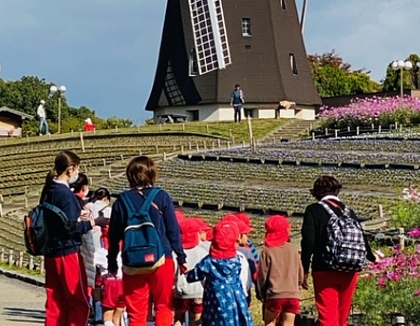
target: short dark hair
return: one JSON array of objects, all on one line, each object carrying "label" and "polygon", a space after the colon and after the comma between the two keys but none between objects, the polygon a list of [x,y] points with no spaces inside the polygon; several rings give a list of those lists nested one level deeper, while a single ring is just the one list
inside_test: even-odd
[{"label": "short dark hair", "polygon": [[154,186],[157,178],[157,169],[154,161],[146,156],[140,156],[132,159],[129,163],[126,170],[126,175],[131,188],[141,188],[145,187]]},{"label": "short dark hair", "polygon": [[240,87],[240,84],[235,84],[235,88],[236,88]]},{"label": "short dark hair", "polygon": [[68,186],[72,189],[74,193],[78,193],[82,191],[84,187],[89,185],[89,181],[87,176],[83,173],[79,173],[78,175],[78,179],[73,183]]},{"label": "short dark hair", "polygon": [[100,188],[96,190],[95,190],[91,199],[92,202],[97,202],[95,201],[101,200],[105,198],[109,200],[111,199],[110,193],[108,189],[104,188]]},{"label": "short dark hair", "polygon": [[337,196],[341,190],[342,186],[338,181],[337,179],[331,176],[327,176],[326,175],[319,177],[314,183],[314,185],[312,189],[310,189],[311,194],[318,200],[320,200],[324,197],[328,195],[330,195]]}]

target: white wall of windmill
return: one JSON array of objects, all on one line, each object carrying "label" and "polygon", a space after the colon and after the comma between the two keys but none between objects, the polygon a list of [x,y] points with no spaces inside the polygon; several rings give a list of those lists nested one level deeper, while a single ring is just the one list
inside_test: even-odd
[{"label": "white wall of windmill", "polygon": [[295,108],[289,109],[281,109],[280,112],[280,117],[288,119],[292,118],[306,120],[314,120],[315,118],[315,107],[311,106],[306,106],[297,104]]}]

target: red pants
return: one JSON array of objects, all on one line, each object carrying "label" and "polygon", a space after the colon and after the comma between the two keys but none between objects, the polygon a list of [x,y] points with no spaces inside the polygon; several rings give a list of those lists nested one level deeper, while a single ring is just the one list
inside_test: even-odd
[{"label": "red pants", "polygon": [[353,297],[355,292],[359,276],[359,273],[351,272],[344,272],[329,271],[325,272],[312,272],[315,294],[315,299],[319,315],[319,321],[322,326],[347,326]]},{"label": "red pants", "polygon": [[156,326],[171,326],[173,322],[173,306],[172,306],[175,277],[174,263],[172,259],[166,258],[165,264],[153,273],[147,274],[131,275],[123,274],[123,286],[126,306],[130,322],[130,326],[146,326],[149,307],[149,299],[152,295],[156,317]]},{"label": "red pants", "polygon": [[87,279],[85,267],[80,253],[75,253],[62,257],[53,258],[51,257],[45,257],[46,285],[47,298],[46,305],[46,326],[86,326],[89,318],[90,309],[87,292]]}]

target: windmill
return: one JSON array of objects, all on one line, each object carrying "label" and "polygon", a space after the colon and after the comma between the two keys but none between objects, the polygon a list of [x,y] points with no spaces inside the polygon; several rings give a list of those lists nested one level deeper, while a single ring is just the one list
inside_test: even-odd
[{"label": "windmill", "polygon": [[256,118],[273,118],[280,101],[296,102],[295,109],[287,111],[286,116],[313,119],[315,110],[321,103],[313,82],[301,31],[295,0],[168,0],[157,69],[152,89],[146,109],[154,112],[155,117],[164,114],[175,114],[188,115],[190,120],[233,120],[232,109],[229,105],[229,95],[234,85],[239,82],[244,90],[246,102],[245,107]]}]

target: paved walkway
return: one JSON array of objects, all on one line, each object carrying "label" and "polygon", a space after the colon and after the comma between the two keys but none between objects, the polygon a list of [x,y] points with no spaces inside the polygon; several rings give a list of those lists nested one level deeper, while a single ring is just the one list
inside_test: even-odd
[{"label": "paved walkway", "polygon": [[26,326],[39,326],[44,324],[45,289],[41,287],[28,284],[15,279],[12,279],[2,275],[0,275],[0,325],[5,326],[15,326],[19,325]]}]

